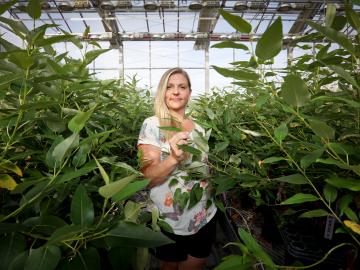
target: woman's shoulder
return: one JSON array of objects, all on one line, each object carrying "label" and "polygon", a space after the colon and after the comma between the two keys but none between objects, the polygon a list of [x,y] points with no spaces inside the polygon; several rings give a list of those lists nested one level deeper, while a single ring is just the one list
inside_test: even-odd
[{"label": "woman's shoulder", "polygon": [[158,126],[159,125],[159,121],[158,117],[154,115],[155,116],[151,116],[145,119],[144,122],[145,123],[148,125],[154,126]]}]

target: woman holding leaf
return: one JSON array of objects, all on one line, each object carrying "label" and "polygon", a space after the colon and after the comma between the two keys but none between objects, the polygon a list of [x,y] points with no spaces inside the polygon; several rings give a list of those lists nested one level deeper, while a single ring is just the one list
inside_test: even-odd
[{"label": "woman holding leaf", "polygon": [[206,180],[210,174],[206,164],[208,148],[206,138],[210,135],[205,133],[204,129],[184,114],[191,94],[191,83],[188,75],[183,69],[174,68],[165,72],[160,81],[157,91],[154,104],[155,116],[145,119],[139,135],[138,147],[141,154],[143,177],[150,179],[150,198],[159,214],[160,218],[170,226],[163,226],[163,233],[172,239],[175,243],[156,248],[155,255],[161,262],[161,269],[203,269],[215,238],[216,228],[215,216],[217,209],[212,199],[210,186]]}]

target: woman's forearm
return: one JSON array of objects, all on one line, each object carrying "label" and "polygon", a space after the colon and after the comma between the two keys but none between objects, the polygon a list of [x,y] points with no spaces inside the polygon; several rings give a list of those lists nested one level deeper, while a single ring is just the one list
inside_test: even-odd
[{"label": "woman's forearm", "polygon": [[170,155],[166,158],[166,159],[160,162],[153,162],[146,166],[142,170],[142,172],[145,178],[149,179],[151,181],[149,185],[151,187],[164,183],[169,175],[174,171],[178,163],[178,162],[175,158]]}]

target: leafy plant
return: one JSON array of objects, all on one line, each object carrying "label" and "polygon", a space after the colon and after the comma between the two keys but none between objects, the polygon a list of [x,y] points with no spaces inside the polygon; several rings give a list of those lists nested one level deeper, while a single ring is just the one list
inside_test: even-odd
[{"label": "leafy plant", "polygon": [[[277,71],[272,69],[272,58],[278,54],[283,43],[281,19],[277,19],[258,41],[249,61],[234,62],[232,69],[213,66],[221,75],[234,78],[239,88],[233,92],[226,92],[215,91],[211,96],[199,97],[197,113],[203,126],[212,129],[212,136],[209,141],[212,154],[210,159],[214,173],[213,184],[216,188],[216,193],[238,189],[255,200],[256,205],[266,205],[278,210],[291,208],[295,215],[283,217],[284,222],[300,218],[322,219],[325,215],[335,218],[338,225],[337,233],[345,233],[348,237],[345,245],[351,245],[353,249],[359,250],[360,240],[355,224],[359,224],[359,207],[357,203],[359,196],[359,156],[360,120],[359,116],[360,94],[358,70],[360,53],[359,34],[352,40],[340,32],[339,20],[329,7],[325,26],[311,22],[307,22],[316,32],[311,36],[295,40],[290,46],[302,46],[300,42],[321,38],[326,40],[324,44],[316,44],[317,52],[313,56],[303,55],[293,60],[287,68]],[[346,20],[359,33],[359,16],[347,5]],[[246,23],[240,18],[231,17],[223,10],[222,17],[238,30],[244,28]],[[240,260],[232,256],[229,260],[235,260],[237,267],[248,265],[249,261],[244,258]],[[220,43],[213,46],[220,48],[244,49],[239,46]],[[337,49],[329,49],[333,43],[340,45]],[[253,253],[259,260],[264,261],[259,254]],[[224,260],[224,265],[231,262]]]},{"label": "leafy plant", "polygon": [[[0,146],[1,150],[0,161],[0,228],[1,240],[0,247],[1,269],[84,269],[117,268],[120,264],[122,269],[141,268],[147,257],[147,248],[171,242],[158,231],[152,230],[145,225],[151,220],[151,215],[145,211],[146,204],[129,200],[132,195],[149,184],[138,171],[136,145],[139,130],[143,119],[150,115],[151,101],[149,92],[138,88],[136,79],[124,83],[114,80],[97,81],[93,79],[87,68],[90,63],[106,50],[101,49],[90,51],[78,40],[70,34],[46,38],[45,30],[56,26],[46,24],[28,31],[20,22],[0,16],[0,24],[22,40],[25,46],[20,48],[0,37],[0,44],[5,49],[0,58]],[[82,59],[71,59],[66,53],[58,54],[52,46],[59,42],[71,42],[85,51]],[[28,1],[27,11],[32,18],[38,19],[40,10],[39,1]],[[18,1],[13,1],[0,6],[1,13]]]}]

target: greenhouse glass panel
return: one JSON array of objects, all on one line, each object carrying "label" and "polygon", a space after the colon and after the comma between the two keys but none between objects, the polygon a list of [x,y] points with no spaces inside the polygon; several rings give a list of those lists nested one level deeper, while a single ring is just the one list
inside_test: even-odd
[{"label": "greenhouse glass panel", "polygon": [[146,26],[146,22],[144,18],[144,14],[137,13],[131,12],[121,13],[117,12],[116,15],[117,20],[120,27],[120,30],[126,32],[146,32],[147,30]]},{"label": "greenhouse glass panel", "polygon": [[[209,52],[209,59],[210,65],[215,65],[224,67],[226,66],[230,66],[229,62],[230,63],[233,62],[234,58],[234,50],[230,48],[219,48],[221,49],[216,48],[212,48]],[[211,42],[210,45],[211,46],[219,42]]]},{"label": "greenhouse glass panel", "polygon": [[186,42],[181,42],[179,45],[179,58],[180,56],[179,62],[181,67],[204,67],[205,55],[204,51],[200,50],[195,50],[193,49],[194,43],[194,41],[188,41]]},{"label": "greenhouse glass panel", "polygon": [[175,41],[152,41],[151,44],[151,67],[167,68],[171,67],[178,66],[178,49],[177,42]]},{"label": "greenhouse glass panel", "polygon": [[148,13],[147,16],[147,18],[149,26],[150,32],[155,33],[159,33],[164,32],[163,25],[163,21],[159,14],[155,13]]},{"label": "greenhouse glass panel", "polygon": [[137,41],[126,41],[128,42],[123,42],[124,46],[123,45],[124,55],[124,63],[125,69],[128,68],[148,68],[149,66],[149,42]]},{"label": "greenhouse glass panel", "polygon": [[115,69],[113,70],[106,70],[96,69],[95,71],[91,69],[90,68],[90,72],[95,72],[94,77],[99,80],[112,79],[118,79],[120,76],[120,71]]},{"label": "greenhouse glass panel", "polygon": [[177,14],[175,13],[168,13],[164,16],[165,22],[165,32],[168,33],[175,33],[177,32],[178,24],[178,19],[179,19]]},{"label": "greenhouse glass panel", "polygon": [[187,33],[196,32],[197,30],[198,20],[199,16],[199,12],[190,13],[186,12],[180,12],[180,16],[179,31],[183,33]]},{"label": "greenhouse glass panel", "polygon": [[193,97],[201,95],[205,93],[205,70],[203,69],[194,69],[188,68],[186,70],[189,75],[191,81],[192,87],[192,95]]},{"label": "greenhouse glass panel", "polygon": [[[111,50],[98,56],[95,60],[95,68],[119,68],[120,64],[120,57],[119,50],[117,49],[111,49]],[[109,44],[106,42],[99,42],[100,46],[104,49],[109,47]],[[99,49],[95,47],[94,47],[92,50]]]},{"label": "greenhouse glass panel", "polygon": [[[210,69],[210,78],[209,82],[210,86],[210,89],[216,88],[221,89],[225,91],[234,89],[234,85],[231,84],[233,80],[231,78],[227,78],[221,75],[216,71],[214,69]],[[212,90],[209,91],[210,95]]]}]

